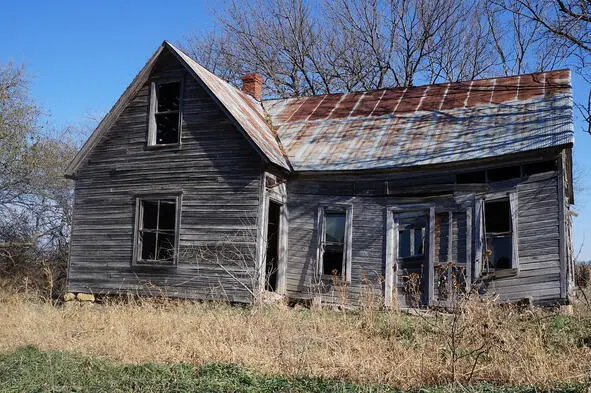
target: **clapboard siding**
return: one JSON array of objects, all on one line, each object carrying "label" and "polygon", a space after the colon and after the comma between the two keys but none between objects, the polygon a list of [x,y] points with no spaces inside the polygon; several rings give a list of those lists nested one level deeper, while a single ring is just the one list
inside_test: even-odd
[{"label": "clapboard siding", "polygon": [[[255,261],[264,255],[264,238],[255,236],[265,219],[260,210],[271,191],[264,192],[261,181],[267,171],[278,171],[266,164],[204,89],[170,53],[164,52],[156,64],[152,77],[171,76],[183,79],[182,132],[181,145],[173,147],[147,148],[150,87],[146,82],[75,174],[75,199],[68,282],[70,291],[101,293],[119,292],[244,301],[255,286]],[[356,306],[369,301],[381,301],[385,289],[387,241],[386,234],[390,209],[408,204],[431,204],[435,215],[434,240],[427,250],[440,271],[462,268],[466,272],[475,271],[480,250],[473,249],[476,220],[475,202],[489,193],[499,195],[517,191],[518,209],[518,269],[509,277],[487,278],[483,288],[507,301],[528,297],[541,301],[565,300],[565,263],[564,208],[563,165],[557,171],[490,184],[456,184],[456,174],[496,167],[556,159],[562,154],[556,149],[539,151],[472,162],[365,172],[279,174],[287,177],[286,215],[288,219],[285,293],[291,298],[310,298],[321,295],[325,301]],[[173,267],[132,266],[136,196],[156,192],[163,195],[182,193],[178,264]],[[345,286],[333,286],[330,279],[319,280],[317,263],[319,206],[348,205],[351,215],[351,281]],[[403,292],[404,274],[419,273],[433,288],[423,288],[434,302],[445,301],[446,292],[436,277],[425,277],[430,267],[421,268],[406,261],[399,264],[393,282],[402,306],[411,304]]]},{"label": "clapboard siding", "polygon": [[[350,284],[346,288],[347,301],[351,306],[362,302],[369,285],[383,295],[383,282],[385,274],[387,210],[389,206],[430,201],[436,204],[435,229],[435,264],[446,264],[450,261],[465,271],[472,267],[477,251],[467,248],[474,243],[467,238],[475,233],[473,229],[475,214],[473,206],[469,205],[471,221],[467,220],[466,207],[459,207],[453,200],[455,194],[421,197],[400,195],[411,194],[416,187],[442,185],[453,190],[453,171],[434,171],[422,174],[422,183],[415,176],[408,182],[398,178],[400,174],[356,174],[316,176],[312,174],[295,176],[288,183],[288,206],[290,217],[287,281],[287,294],[292,297],[310,298],[321,293],[327,302],[341,302],[343,294],[324,281],[322,288],[316,286],[317,217],[318,207],[334,204],[352,205],[352,275]],[[518,191],[518,229],[519,271],[513,276],[487,280],[485,289],[506,301],[532,297],[537,301],[560,300],[560,277],[561,263],[559,255],[560,240],[558,175],[552,172],[485,186],[476,185],[472,192],[477,198],[486,194],[486,190],[496,193]],[[435,279],[433,294],[436,301],[446,300]],[[461,186],[461,195],[471,194],[469,187]],[[401,278],[396,281],[399,293],[403,290]],[[398,296],[402,305],[408,305],[404,296]],[[454,171],[461,172],[470,169],[458,167]],[[452,219],[450,235],[449,211]]]},{"label": "clapboard siding", "polygon": [[561,263],[559,255],[560,240],[559,221],[558,176],[549,178],[517,186],[518,195],[519,271],[514,277],[499,278],[490,282],[488,290],[499,295],[503,300],[516,300],[530,297],[538,301],[560,299],[560,291],[561,287],[560,276]]},{"label": "clapboard siding", "polygon": [[[145,149],[148,125],[149,84],[145,84],[102,140],[92,152],[87,162],[76,174],[72,242],[68,282],[69,290],[98,293],[130,291],[145,294],[165,293],[171,296],[243,300],[249,296],[243,285],[252,286],[256,241],[254,232],[257,225],[261,191],[262,162],[259,156],[199,84],[169,55],[162,55],[152,76],[170,75],[184,78],[181,148]],[[134,218],[137,193],[182,191],[179,261],[176,267],[132,267]],[[240,260],[226,261],[224,268],[232,273],[232,278],[216,261],[224,256],[215,252],[215,246],[223,243],[243,247]]]}]

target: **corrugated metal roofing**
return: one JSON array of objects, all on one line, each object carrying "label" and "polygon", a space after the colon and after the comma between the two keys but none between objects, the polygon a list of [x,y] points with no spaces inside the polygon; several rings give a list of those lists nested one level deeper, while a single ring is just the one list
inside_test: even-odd
[{"label": "corrugated metal roofing", "polygon": [[290,166],[279,140],[267,121],[261,104],[245,93],[226,82],[207,70],[192,59],[183,52],[170,43],[165,43],[190,67],[230,114],[239,124],[257,146],[270,161],[290,171]]},{"label": "corrugated metal roofing", "polygon": [[386,89],[355,93],[314,96],[264,101],[263,105],[270,116],[292,166],[295,171],[322,171],[391,168],[425,165],[484,158],[557,146],[573,143],[572,96],[569,70],[554,71],[502,78],[404,88]]}]

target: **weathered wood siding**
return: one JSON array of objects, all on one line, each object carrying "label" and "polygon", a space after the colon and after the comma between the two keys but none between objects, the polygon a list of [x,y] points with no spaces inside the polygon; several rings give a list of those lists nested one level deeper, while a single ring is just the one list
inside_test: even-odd
[{"label": "weathered wood siding", "polygon": [[[169,53],[160,58],[153,75],[184,76],[182,148],[146,148],[148,121],[149,83],[143,87],[77,174],[71,252],[68,281],[69,290],[96,293],[127,291],[189,297],[243,300],[249,295],[244,286],[251,286],[254,269],[258,212],[262,190],[261,182],[262,164],[260,157],[202,88]],[[176,267],[131,267],[136,193],[182,191],[179,262]],[[226,272],[218,264],[229,252],[215,253],[224,245],[235,251],[239,249],[241,257],[225,263]]]},{"label": "weathered wood siding", "polygon": [[[394,174],[306,175],[300,175],[288,181],[289,248],[286,286],[289,297],[311,298],[320,294],[329,302],[339,302],[346,298],[347,303],[353,306],[366,301],[371,287],[383,297],[386,262],[386,227],[388,206],[432,202],[436,207],[435,225],[434,264],[453,262],[470,277],[476,255],[482,251],[472,249],[475,220],[474,204],[457,203],[457,196],[472,195],[478,197],[487,193],[518,191],[518,231],[519,269],[516,275],[489,280],[486,284],[487,293],[498,294],[502,300],[516,300],[531,297],[536,301],[565,300],[561,295],[561,260],[559,252],[560,227],[559,222],[559,193],[563,191],[558,186],[559,171],[533,175],[529,177],[484,185],[454,185],[454,174],[471,169],[458,167],[453,170],[435,170],[417,175]],[[352,278],[344,291],[342,287],[334,287],[325,280],[319,287],[317,275],[317,213],[319,205],[351,205],[353,217],[352,234]],[[435,303],[444,297],[436,286],[433,292]],[[399,296],[399,302],[406,306],[404,296]],[[398,279],[398,292],[403,289]],[[452,211],[451,226],[448,211]]]},{"label": "weathered wood siding", "polygon": [[561,264],[559,250],[560,246],[559,213],[560,206],[558,197],[561,190],[558,186],[558,177],[539,175],[524,183],[517,185],[518,196],[519,270],[517,276],[501,278],[491,281],[488,286],[488,291],[499,294],[502,299],[511,300],[533,297],[535,301],[555,300],[561,298]]}]

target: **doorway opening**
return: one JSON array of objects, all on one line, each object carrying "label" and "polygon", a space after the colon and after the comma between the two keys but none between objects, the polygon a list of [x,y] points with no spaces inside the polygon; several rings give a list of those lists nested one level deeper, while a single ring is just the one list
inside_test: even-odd
[{"label": "doorway opening", "polygon": [[265,275],[265,290],[273,292],[277,290],[278,279],[279,255],[279,236],[280,222],[281,204],[269,200],[267,233],[267,241]]},{"label": "doorway opening", "polygon": [[393,214],[397,232],[396,236],[397,242],[395,246],[395,254],[397,269],[397,281],[398,293],[402,295],[399,300],[404,307],[420,307],[428,304],[428,293],[427,289],[428,281],[427,277],[428,267],[428,212],[424,211],[402,211]]}]

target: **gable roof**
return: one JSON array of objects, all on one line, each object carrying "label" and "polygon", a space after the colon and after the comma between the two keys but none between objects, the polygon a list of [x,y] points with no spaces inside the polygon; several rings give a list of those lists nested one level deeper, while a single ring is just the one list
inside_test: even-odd
[{"label": "gable roof", "polygon": [[168,42],[164,41],[103,119],[66,169],[66,176],[72,177],[76,171],[114,123],[129,103],[148,80],[152,70],[161,53],[166,49],[171,51],[176,57],[208,92],[254,147],[265,159],[287,170],[292,170],[279,140],[266,120],[261,105],[252,98],[211,73],[197,63],[176,47]]},{"label": "gable roof", "polygon": [[394,168],[478,159],[571,144],[574,142],[572,115],[572,97],[569,69],[509,77],[403,88],[384,89],[356,93],[324,95],[263,101],[263,105],[269,114],[295,171],[322,171]]}]

